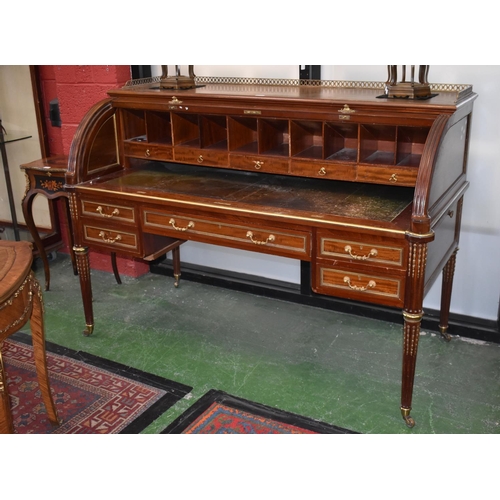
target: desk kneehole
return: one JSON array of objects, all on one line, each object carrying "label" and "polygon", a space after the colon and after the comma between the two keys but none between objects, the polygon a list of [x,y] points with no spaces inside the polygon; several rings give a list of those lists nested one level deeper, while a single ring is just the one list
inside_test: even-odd
[{"label": "desk kneehole", "polygon": [[230,219],[226,218],[222,221],[205,219],[170,213],[163,213],[146,209],[143,213],[144,231],[174,237],[179,237],[179,233],[182,232],[182,238],[197,241],[210,243],[215,242],[219,244],[245,249],[252,249],[258,251],[268,251],[280,255],[290,256],[310,260],[310,233],[270,227],[258,227],[251,225],[244,225],[230,222]]}]

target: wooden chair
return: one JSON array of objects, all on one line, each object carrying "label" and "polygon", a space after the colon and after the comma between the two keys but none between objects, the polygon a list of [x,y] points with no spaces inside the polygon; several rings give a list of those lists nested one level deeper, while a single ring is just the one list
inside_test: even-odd
[{"label": "wooden chair", "polygon": [[55,425],[59,425],[59,421],[51,393],[46,362],[43,301],[40,286],[31,269],[33,256],[31,244],[25,241],[2,241],[0,243],[0,433],[14,433],[14,429],[7,384],[1,353],[1,349],[4,340],[24,326],[29,320],[31,329],[35,364],[43,401],[46,408],[49,420]]}]

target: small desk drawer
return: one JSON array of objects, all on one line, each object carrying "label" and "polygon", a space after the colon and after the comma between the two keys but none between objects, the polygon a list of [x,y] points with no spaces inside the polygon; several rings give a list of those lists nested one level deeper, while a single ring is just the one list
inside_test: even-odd
[{"label": "small desk drawer", "polygon": [[198,218],[172,213],[164,213],[153,210],[143,209],[143,227],[145,232],[149,232],[166,235],[178,238],[187,239],[215,244],[291,257],[310,261],[310,233],[297,231],[243,224],[239,221],[232,222],[226,218],[222,221]]},{"label": "small desk drawer", "polygon": [[404,257],[405,247],[389,243],[365,236],[350,239],[352,238],[350,234],[346,237],[337,238],[326,232],[319,231],[317,236],[318,246],[318,257],[326,259],[346,259],[355,262],[363,262],[373,264],[388,265],[400,268],[404,268]]},{"label": "small desk drawer", "polygon": [[84,223],[83,228],[83,237],[84,241],[91,244],[95,244],[113,251],[123,251],[125,250],[135,255],[140,253],[138,238],[136,234],[118,229],[110,229],[102,227],[94,226]]},{"label": "small desk drawer", "polygon": [[29,173],[30,183],[31,189],[35,189],[43,191],[46,196],[50,197],[56,194],[64,191],[64,173],[59,173],[54,174],[49,172],[48,174],[42,173],[36,173],[30,171]]},{"label": "small desk drawer", "polygon": [[174,154],[175,161],[185,163],[212,166],[228,166],[228,155],[227,151],[192,148],[180,147],[175,147]]},{"label": "small desk drawer", "polygon": [[368,166],[364,165],[359,165],[357,171],[357,176],[356,180],[359,182],[369,182],[381,184],[405,186],[415,186],[417,176],[418,172],[418,168],[409,167],[405,168],[391,167],[384,167],[373,165]]},{"label": "small desk drawer", "polygon": [[398,307],[402,307],[404,302],[404,275],[382,273],[377,273],[375,269],[362,272],[343,267],[320,262],[316,262],[313,280],[313,290],[318,293],[378,304]]},{"label": "small desk drawer", "polygon": [[283,159],[259,156],[232,154],[230,154],[230,168],[262,172],[283,174],[287,174],[289,169],[289,159]]},{"label": "small desk drawer", "polygon": [[146,142],[124,142],[124,151],[125,155],[141,158],[160,160],[173,160],[173,153],[172,146],[157,144],[153,144]]},{"label": "small desk drawer", "polygon": [[134,209],[132,208],[119,205],[101,203],[82,199],[82,215],[99,219],[111,219],[124,222],[135,223],[136,219]]},{"label": "small desk drawer", "polygon": [[293,175],[339,180],[347,180],[354,181],[356,177],[356,165],[343,164],[331,162],[304,160],[292,159],[291,164],[291,172]]}]

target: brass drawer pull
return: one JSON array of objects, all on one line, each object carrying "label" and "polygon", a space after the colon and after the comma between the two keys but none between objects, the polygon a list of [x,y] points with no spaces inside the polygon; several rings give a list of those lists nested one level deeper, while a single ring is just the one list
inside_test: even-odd
[{"label": "brass drawer pull", "polygon": [[371,257],[376,257],[378,253],[379,252],[375,249],[371,249],[369,253],[366,255],[361,256],[355,255],[352,252],[352,248],[350,245],[346,245],[344,249],[351,257],[357,260],[366,260],[370,258]]},{"label": "brass drawer pull", "polygon": [[253,233],[252,231],[248,231],[246,235],[246,237],[250,239],[252,242],[253,243],[257,245],[264,245],[268,243],[269,242],[274,242],[275,240],[275,236],[272,234],[271,234],[263,241],[255,240],[253,237]]},{"label": "brass drawer pull", "polygon": [[145,155],[148,157],[152,156],[151,155],[150,150],[148,149],[145,151]]},{"label": "brass drawer pull", "polygon": [[179,227],[176,226],[176,222],[174,218],[169,219],[169,223],[175,230],[184,232],[185,231],[194,227],[195,226],[194,222],[190,221],[187,226],[183,228]]},{"label": "brass drawer pull", "polygon": [[369,281],[367,286],[360,286],[352,285],[348,276],[346,276],[343,281],[348,285],[350,289],[357,291],[365,291],[371,288],[375,288],[376,287],[376,283],[373,279]]},{"label": "brass drawer pull", "polygon": [[318,175],[323,176],[327,174],[325,173],[327,173],[325,168],[324,167],[320,167],[322,168],[318,171]]},{"label": "brass drawer pull", "polygon": [[198,159],[197,157],[197,161],[198,163],[202,163],[204,160],[203,156],[202,155],[199,155]]},{"label": "brass drawer pull", "polygon": [[119,210],[116,208],[109,214],[104,213],[103,208],[100,206],[99,205],[96,209],[96,213],[97,212],[104,217],[110,218],[116,215],[119,215]]},{"label": "brass drawer pull", "polygon": [[122,239],[121,235],[118,235],[114,238],[107,238],[104,232],[100,230],[99,235],[105,243],[113,244],[114,243],[121,240]]},{"label": "brass drawer pull", "polygon": [[256,168],[257,170],[261,169],[264,163],[265,162],[259,161],[254,161],[255,166],[255,170]]},{"label": "brass drawer pull", "polygon": [[389,179],[390,182],[395,183],[398,181],[397,175],[394,172]]},{"label": "brass drawer pull", "polygon": [[349,106],[348,104],[344,104],[344,106],[343,108],[338,110],[339,113],[344,113],[346,114],[355,113],[355,110],[352,110]]}]

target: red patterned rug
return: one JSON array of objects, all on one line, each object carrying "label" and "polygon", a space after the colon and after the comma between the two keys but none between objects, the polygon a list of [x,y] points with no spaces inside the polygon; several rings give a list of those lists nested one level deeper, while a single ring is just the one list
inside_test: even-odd
[{"label": "red patterned rug", "polygon": [[165,429],[161,434],[357,434],[352,431],[263,405],[230,395],[221,391],[211,390],[201,398],[183,414]]},{"label": "red patterned rug", "polygon": [[45,434],[84,434],[139,433],[171,406],[187,394],[193,388],[85,353],[75,351],[47,342],[47,360],[52,393],[59,418],[64,422],[59,426],[53,426],[48,420],[36,377],[30,335],[17,333],[4,342],[2,353],[6,371],[15,431],[20,434],[28,433]]}]

